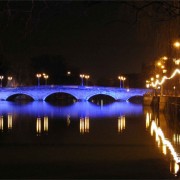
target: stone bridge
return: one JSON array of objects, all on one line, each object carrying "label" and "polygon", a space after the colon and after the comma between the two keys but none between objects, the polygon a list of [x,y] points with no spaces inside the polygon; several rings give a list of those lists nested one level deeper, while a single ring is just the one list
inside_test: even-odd
[{"label": "stone bridge", "polygon": [[132,97],[137,96],[142,96],[146,93],[149,92],[149,89],[129,89],[121,88],[105,87],[91,86],[93,87],[87,86],[66,86],[52,85],[50,86],[36,86],[9,88],[0,88],[0,100],[7,100],[10,98],[20,95],[26,95],[32,98],[33,100],[38,101],[45,101],[47,97],[53,94],[58,93],[65,93],[71,95],[76,99],[79,101],[86,101],[90,99],[92,97],[96,95],[106,95],[111,97],[115,99],[116,100],[122,100],[126,101]]}]

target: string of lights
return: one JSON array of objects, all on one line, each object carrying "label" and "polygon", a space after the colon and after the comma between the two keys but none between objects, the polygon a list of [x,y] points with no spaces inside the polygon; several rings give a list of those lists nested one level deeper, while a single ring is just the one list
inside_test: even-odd
[{"label": "string of lights", "polygon": [[158,80],[158,79],[154,82],[151,83],[152,87],[156,87],[158,85],[162,85],[165,81],[173,78],[178,74],[180,74],[180,69],[175,69],[171,76],[170,77],[164,76],[163,76],[161,81]]}]

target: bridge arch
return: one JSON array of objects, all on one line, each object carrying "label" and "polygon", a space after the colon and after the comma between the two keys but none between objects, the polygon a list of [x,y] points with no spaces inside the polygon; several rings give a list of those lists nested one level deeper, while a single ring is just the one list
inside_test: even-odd
[{"label": "bridge arch", "polygon": [[102,104],[100,103],[106,104],[111,103],[115,101],[115,97],[114,99],[113,97],[106,94],[97,94],[93,96],[92,96],[87,100],[96,104]]},{"label": "bridge arch", "polygon": [[110,93],[102,92],[97,92],[99,93],[94,93],[90,95],[85,99],[88,100],[88,101],[94,97],[99,96],[105,96],[103,97],[107,96],[105,97],[110,97],[115,100],[116,100],[116,97],[114,96]]},{"label": "bridge arch", "polygon": [[67,92],[62,92],[59,91],[55,92],[49,93],[46,97],[45,96],[43,100],[46,101],[52,100],[55,99],[53,100],[63,99],[63,95],[64,96],[67,98],[72,98],[76,100],[77,100],[77,97],[72,94]]},{"label": "bridge arch", "polygon": [[129,102],[136,103],[142,103],[143,101],[143,95],[135,95],[130,97],[126,100]]},{"label": "bridge arch", "polygon": [[35,100],[31,95],[24,93],[15,93],[10,95],[5,99],[8,101],[23,100],[34,101]]}]

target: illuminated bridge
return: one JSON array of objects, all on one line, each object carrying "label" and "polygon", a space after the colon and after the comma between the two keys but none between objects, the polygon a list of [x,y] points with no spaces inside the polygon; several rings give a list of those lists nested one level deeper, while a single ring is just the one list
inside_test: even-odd
[{"label": "illuminated bridge", "polygon": [[115,99],[116,100],[122,100],[126,101],[132,97],[137,96],[142,96],[150,90],[146,89],[129,89],[121,88],[105,87],[91,86],[93,87],[87,86],[89,87],[83,86],[57,86],[59,85],[54,86],[50,85],[52,86],[32,86],[26,87],[6,88],[0,88],[0,100],[7,100],[11,99],[20,95],[30,96],[33,100],[38,101],[44,101],[51,95],[58,93],[65,93],[72,96],[78,101],[85,101],[89,100],[91,97],[98,95],[106,95],[111,97]]}]

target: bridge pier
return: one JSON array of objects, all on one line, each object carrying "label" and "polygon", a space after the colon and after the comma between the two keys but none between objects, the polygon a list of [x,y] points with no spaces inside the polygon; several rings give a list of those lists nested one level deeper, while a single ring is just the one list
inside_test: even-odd
[{"label": "bridge pier", "polygon": [[87,102],[89,100],[83,99],[77,99],[78,102]]},{"label": "bridge pier", "polygon": [[143,105],[148,106],[152,105],[153,100],[153,96],[143,96]]}]

